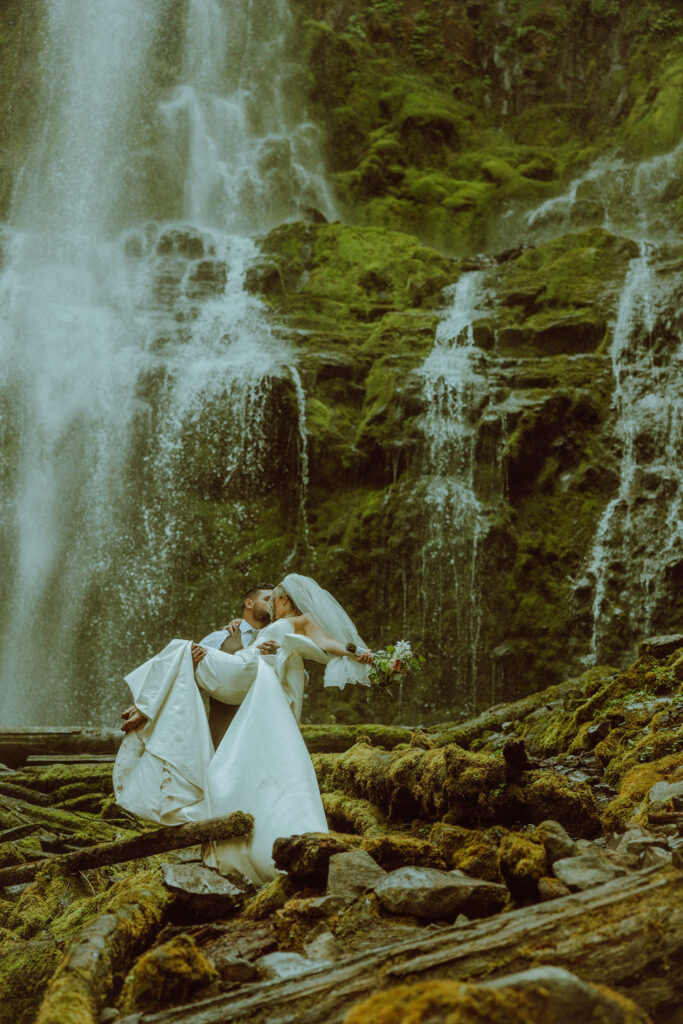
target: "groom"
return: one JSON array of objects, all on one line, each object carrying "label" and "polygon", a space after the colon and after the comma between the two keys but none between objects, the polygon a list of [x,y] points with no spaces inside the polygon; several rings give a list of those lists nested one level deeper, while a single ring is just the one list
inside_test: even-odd
[{"label": "groom", "polygon": [[[195,669],[205,655],[207,646],[216,648],[232,654],[251,645],[256,639],[260,630],[270,622],[267,604],[275,585],[264,583],[258,583],[249,587],[243,597],[242,618],[234,620],[222,630],[214,631],[201,640],[201,644],[192,644],[192,658]],[[226,704],[210,696],[209,724],[214,747],[218,746],[237,710],[236,706]],[[145,717],[132,705],[121,716],[123,720],[122,731],[128,732],[136,728],[145,721]]]},{"label": "groom", "polygon": [[[211,633],[198,644],[192,645],[192,659],[195,669],[205,655],[207,646],[232,654],[252,645],[260,632],[270,621],[267,605],[275,585],[260,583],[250,587],[243,597],[242,618],[234,620],[223,629]],[[214,748],[218,746],[237,711],[237,706],[227,704],[209,695],[209,725]]]}]

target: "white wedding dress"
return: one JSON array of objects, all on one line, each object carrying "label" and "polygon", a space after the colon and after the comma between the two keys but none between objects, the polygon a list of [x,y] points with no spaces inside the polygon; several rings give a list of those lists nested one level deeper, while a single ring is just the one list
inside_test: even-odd
[{"label": "white wedding dress", "polygon": [[[114,767],[114,790],[118,804],[143,818],[168,825],[245,811],[254,816],[254,830],[250,839],[209,844],[203,851],[204,862],[226,874],[237,870],[259,885],[277,876],[271,852],[275,838],[328,829],[314,770],[299,728],[305,682],[304,657],[327,664],[329,657],[306,637],[295,634],[288,619],[280,619],[262,630],[257,641],[275,640],[281,645],[276,655],[262,657],[254,646],[232,655],[210,648],[195,672],[191,660],[191,641],[173,640],[164,650],[126,677],[136,707],[149,718],[145,724],[124,737]],[[204,700],[198,687],[226,703],[241,704],[217,750],[213,750]]]}]

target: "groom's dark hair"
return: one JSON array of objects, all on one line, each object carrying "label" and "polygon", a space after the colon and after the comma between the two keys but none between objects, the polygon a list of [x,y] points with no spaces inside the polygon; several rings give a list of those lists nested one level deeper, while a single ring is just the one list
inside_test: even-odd
[{"label": "groom's dark hair", "polygon": [[243,600],[251,599],[260,592],[266,590],[271,590],[275,589],[275,585],[268,583],[257,583],[252,585],[251,585],[244,595]]}]

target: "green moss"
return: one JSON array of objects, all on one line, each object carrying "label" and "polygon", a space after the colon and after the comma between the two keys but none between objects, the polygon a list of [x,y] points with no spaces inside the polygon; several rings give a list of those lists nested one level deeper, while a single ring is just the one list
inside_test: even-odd
[{"label": "green moss", "polygon": [[429,839],[441,856],[448,868],[461,870],[471,876],[494,882],[503,882],[499,860],[498,843],[503,830],[473,830],[450,825],[441,822],[432,826],[429,835]]},{"label": "green moss", "polygon": [[136,871],[132,869],[123,875],[103,900],[95,896],[87,905],[74,911],[61,924],[62,931],[71,933],[72,944],[51,980],[43,1000],[37,1020],[38,1024],[62,1024],[73,1021],[77,1024],[95,1024],[102,1008],[121,979],[120,974],[149,942],[163,922],[174,897],[166,887],[158,870]]},{"label": "green moss", "polygon": [[499,851],[501,873],[513,896],[520,898],[538,898],[538,881],[548,874],[548,868],[546,853],[542,843],[533,837],[517,834],[503,836]]},{"label": "green moss", "polygon": [[600,819],[596,802],[591,790],[586,783],[576,783],[557,773],[542,770],[529,773],[529,778],[524,787],[527,820],[536,825],[545,820],[552,819],[562,824],[571,835],[581,838],[591,838],[600,832]]},{"label": "green moss", "polygon": [[30,941],[20,941],[13,937],[0,937],[0,1024],[33,1024],[45,988],[60,959],[61,953],[58,945],[49,938]]},{"label": "green moss", "polygon": [[138,959],[125,980],[120,1000],[120,1006],[123,1013],[128,1014],[141,1011],[152,1012],[177,1003],[188,1002],[197,990],[217,980],[219,976],[214,966],[198,948],[191,936],[180,934],[167,942],[150,950]]},{"label": "green moss", "polygon": [[641,158],[668,151],[674,148],[680,140],[681,126],[683,122],[683,55],[673,52],[662,64],[654,84],[644,77],[634,83],[639,93],[623,129],[622,137],[625,145],[633,156]]},{"label": "green moss", "polygon": [[618,794],[608,805],[602,816],[604,826],[606,830],[623,830],[631,819],[640,824],[648,825],[646,796],[652,786],[661,781],[667,781],[678,774],[683,762],[683,752],[661,758],[653,763],[647,763],[631,768],[622,779]]}]

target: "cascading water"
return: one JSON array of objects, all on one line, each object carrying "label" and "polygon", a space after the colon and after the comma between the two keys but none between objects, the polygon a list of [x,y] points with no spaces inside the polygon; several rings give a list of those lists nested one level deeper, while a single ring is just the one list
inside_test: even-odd
[{"label": "cascading water", "polygon": [[[614,382],[613,421],[609,426],[618,480],[615,494],[604,508],[576,590],[590,595],[590,628],[583,640],[587,663],[618,658],[649,630],[659,628],[673,569],[683,558],[683,439],[680,410],[683,406],[682,341],[679,319],[678,275],[667,271],[667,247],[674,239],[665,213],[667,189],[683,158],[683,143],[672,152],[639,164],[602,158],[564,192],[521,217],[518,211],[501,224],[500,239],[505,244],[542,243],[570,231],[595,225],[637,241],[641,253],[631,261],[616,308],[610,353]],[[496,301],[494,275],[484,271],[464,274],[452,292],[451,303],[438,329],[435,347],[419,373],[426,412],[422,425],[425,442],[417,469],[425,485],[426,529],[420,571],[424,629],[440,649],[430,648],[430,657],[438,657],[446,687],[441,700],[459,705],[503,698],[512,685],[497,659],[496,612],[485,600],[489,514],[507,503],[501,446],[505,444],[507,411],[515,418],[535,401],[515,392],[515,375],[524,380],[524,354],[518,359],[500,357],[495,346],[486,353],[474,344],[473,325]],[[543,379],[542,365],[537,361],[525,376]]]},{"label": "cascading water", "polygon": [[459,702],[476,702],[482,609],[478,569],[478,558],[485,508],[475,490],[476,449],[479,417],[487,398],[485,356],[474,343],[473,323],[486,303],[483,271],[465,272],[447,296],[449,302],[437,328],[434,347],[418,372],[426,409],[422,427],[425,444],[419,467],[425,484],[425,534],[420,567],[424,630],[436,638],[440,655],[449,669],[449,681],[457,680]]},{"label": "cascading water", "polygon": [[655,627],[665,599],[667,572],[683,557],[683,530],[682,513],[683,437],[681,429],[683,338],[678,320],[680,282],[676,273],[667,273],[668,244],[677,240],[668,212],[667,195],[683,164],[683,141],[672,151],[635,165],[620,159],[599,161],[571,185],[566,193],[543,204],[526,219],[534,237],[542,237],[562,225],[565,229],[591,223],[637,240],[640,254],[632,260],[619,301],[610,352],[614,384],[615,435],[618,443],[618,489],[602,514],[585,572],[592,586],[592,632],[587,662],[616,657],[629,646],[632,636],[643,635]]},{"label": "cascading water", "polygon": [[[189,0],[179,21],[181,74],[169,88],[159,70],[168,6],[160,1],[48,0],[46,41],[41,58],[44,117],[41,132],[16,185],[10,226],[4,236],[0,293],[6,314],[3,332],[1,416],[3,501],[0,666],[4,723],[68,722],[106,719],[122,698],[120,671],[151,648],[174,623],[171,573],[180,560],[192,564],[201,532],[201,500],[187,513],[187,476],[200,475],[227,501],[226,516],[239,515],[270,447],[269,412],[278,379],[298,385],[287,344],[276,337],[259,302],[244,290],[245,272],[256,251],[250,235],[298,214],[308,205],[331,212],[312,126],[302,121],[285,49],[290,14],[283,1],[258,10],[247,0]],[[305,424],[299,423],[297,444],[305,466]]]},{"label": "cascading water", "polygon": [[601,516],[587,572],[594,581],[591,661],[603,655],[609,634],[616,649],[615,636],[649,632],[662,598],[667,567],[683,546],[683,524],[681,517],[683,450],[680,416],[683,393],[681,377],[683,350],[680,337],[663,344],[658,322],[663,303],[662,288],[654,268],[652,246],[642,242],[640,256],[632,261],[622,292],[611,350],[615,386],[614,397],[620,458],[618,491]]}]

